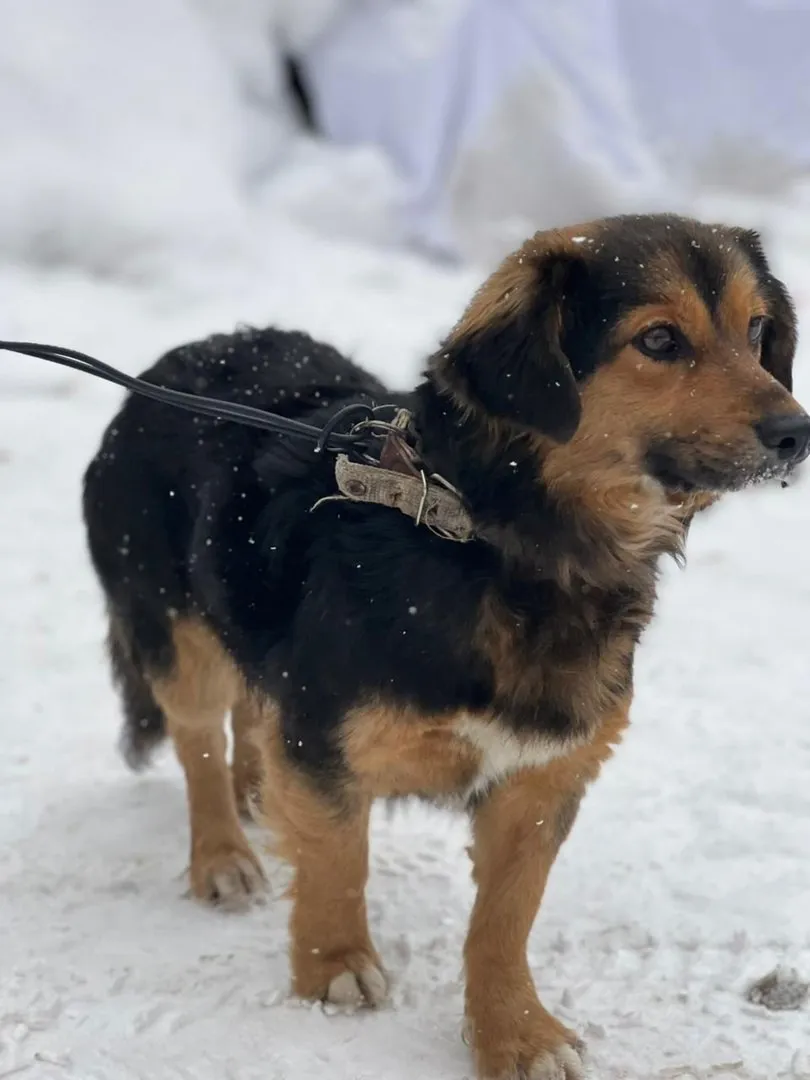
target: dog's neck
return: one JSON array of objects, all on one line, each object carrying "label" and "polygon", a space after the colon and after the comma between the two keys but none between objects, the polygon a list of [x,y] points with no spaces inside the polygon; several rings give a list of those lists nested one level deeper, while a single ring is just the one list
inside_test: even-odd
[{"label": "dog's neck", "polygon": [[526,577],[552,579],[566,591],[652,585],[660,555],[680,557],[685,530],[676,508],[669,507],[662,493],[641,477],[636,485],[604,475],[592,475],[587,492],[579,484],[549,484],[543,477],[543,445],[505,424],[461,409],[428,379],[414,393],[414,418],[426,464],[453,484],[462,494],[474,520],[478,535],[499,550],[507,567]]}]

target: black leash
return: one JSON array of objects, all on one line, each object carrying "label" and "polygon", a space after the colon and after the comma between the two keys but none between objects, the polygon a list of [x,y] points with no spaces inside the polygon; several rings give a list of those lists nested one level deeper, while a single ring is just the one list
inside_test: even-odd
[{"label": "black leash", "polygon": [[[63,347],[28,342],[0,341],[0,349],[41,359],[94,376],[156,401],[220,420],[227,420],[279,434],[299,437],[314,442],[314,453],[326,451],[359,455],[365,458],[362,447],[389,425],[381,417],[387,412],[396,412],[395,405],[374,407],[360,403],[353,403],[336,412],[322,428],[243,404],[189,393],[154,384],[127,374],[83,352]],[[354,420],[344,432],[337,429],[347,425],[348,420]]]}]

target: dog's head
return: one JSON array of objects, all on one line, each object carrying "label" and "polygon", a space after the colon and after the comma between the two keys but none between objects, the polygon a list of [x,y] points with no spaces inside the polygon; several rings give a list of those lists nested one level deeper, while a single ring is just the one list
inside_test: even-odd
[{"label": "dog's head", "polygon": [[783,285],[771,274],[756,233],[741,229],[706,225],[669,214],[618,218],[536,235],[505,260],[477,293],[432,365],[433,380],[455,405],[499,434],[526,440],[536,448],[545,485],[563,497],[592,491],[595,500],[628,500],[642,516],[655,505],[681,508],[685,517],[723,492],[769,476],[784,476],[810,452],[810,420],[790,393],[796,334],[794,309]]}]

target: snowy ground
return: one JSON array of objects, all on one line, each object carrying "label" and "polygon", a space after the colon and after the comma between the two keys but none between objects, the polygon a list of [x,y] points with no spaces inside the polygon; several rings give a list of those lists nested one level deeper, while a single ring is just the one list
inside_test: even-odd
[{"label": "snowy ground", "polygon": [[[0,732],[0,1078],[21,1075],[27,1080],[315,1080],[461,1080],[471,1072],[460,1034],[460,951],[471,895],[462,821],[419,809],[375,822],[370,904],[373,928],[394,980],[393,1005],[377,1015],[335,1017],[288,1000],[283,869],[267,861],[276,894],[267,907],[240,917],[205,910],[184,897],[186,821],[182,781],[169,754],[149,776],[129,776],[113,749],[120,719],[103,660],[100,602],[85,554],[79,514],[79,476],[119,398],[115,390],[76,374],[0,353]],[[687,572],[668,571],[658,617],[641,647],[634,726],[623,748],[592,792],[557,867],[531,946],[533,969],[547,1005],[585,1034],[591,1049],[594,1078],[769,1080],[810,1077],[809,1012],[769,1013],[744,1001],[746,983],[784,962],[810,977],[810,718],[806,628],[810,611],[810,479],[809,475],[789,489],[738,495],[694,527]],[[327,221],[308,231],[283,194],[267,240],[252,262],[168,269],[160,276],[126,281],[0,268],[1,336],[58,341],[137,371],[168,345],[242,320],[300,326],[325,336],[397,383],[412,381],[423,353],[456,316],[477,275],[427,266],[414,258],[337,237]],[[780,268],[810,316],[810,252],[784,231],[776,239]],[[810,404],[810,354],[797,387]]]}]

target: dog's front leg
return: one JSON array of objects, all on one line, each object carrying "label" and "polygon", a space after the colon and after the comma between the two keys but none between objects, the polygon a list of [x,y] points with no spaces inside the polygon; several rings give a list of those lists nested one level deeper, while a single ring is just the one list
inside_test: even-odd
[{"label": "dog's front leg", "polygon": [[368,866],[370,800],[346,777],[339,791],[326,792],[288,758],[275,720],[268,724],[264,743],[262,814],[275,835],[276,851],[294,867],[290,924],[293,991],[299,996],[345,1006],[382,1004],[387,994],[387,980],[369,932],[365,896]]},{"label": "dog's front leg", "polygon": [[581,1054],[582,1048],[575,1034],[548,1013],[538,998],[527,960],[527,944],[553,862],[576,817],[588,777],[566,760],[557,765],[519,772],[492,789],[474,811],[471,854],[477,894],[465,948],[467,1029],[481,1080],[581,1080],[585,1075]]}]

